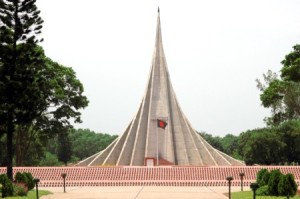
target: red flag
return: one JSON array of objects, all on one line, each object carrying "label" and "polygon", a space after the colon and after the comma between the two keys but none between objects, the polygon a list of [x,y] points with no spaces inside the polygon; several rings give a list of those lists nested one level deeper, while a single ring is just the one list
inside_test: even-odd
[{"label": "red flag", "polygon": [[166,129],[164,128],[166,127],[168,123],[162,120],[158,119],[157,120],[157,126],[160,128]]}]

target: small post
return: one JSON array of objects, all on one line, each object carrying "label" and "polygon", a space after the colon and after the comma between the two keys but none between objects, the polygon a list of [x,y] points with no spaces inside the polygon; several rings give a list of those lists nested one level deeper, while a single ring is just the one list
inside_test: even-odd
[{"label": "small post", "polygon": [[66,173],[62,173],[61,175],[63,179],[64,193],[66,193],[65,181],[67,174]]},{"label": "small post", "polygon": [[259,187],[259,184],[257,183],[252,183],[251,182],[250,187],[253,191],[253,199],[256,199],[256,191]]},{"label": "small post", "polygon": [[228,181],[229,191],[229,199],[231,199],[231,181],[234,179],[232,178],[234,177],[230,176],[225,179]]},{"label": "small post", "polygon": [[39,199],[38,188],[38,184],[40,181],[40,179],[38,178],[34,178],[33,181],[35,183],[36,189],[36,199]]},{"label": "small post", "polygon": [[243,181],[245,174],[246,173],[241,173],[239,174],[241,181],[241,191],[243,191]]}]

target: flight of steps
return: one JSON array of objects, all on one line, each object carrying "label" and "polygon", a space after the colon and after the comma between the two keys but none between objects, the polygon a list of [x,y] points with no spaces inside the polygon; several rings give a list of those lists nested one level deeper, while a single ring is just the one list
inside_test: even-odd
[{"label": "flight of steps", "polygon": [[[63,186],[63,179],[61,175],[63,173],[67,173],[66,182],[66,186],[149,186],[227,186],[228,184],[226,177],[231,176],[233,177],[232,186],[240,186],[241,182],[239,174],[241,173],[245,173],[244,180],[244,186],[249,186],[251,182],[255,182],[256,174],[261,168],[265,168],[269,170],[280,169],[282,173],[290,173],[294,174],[297,183],[300,184],[300,166],[220,166],[216,167],[174,166],[166,166],[148,167],[142,166],[138,167],[122,166],[115,167],[113,166],[108,166],[104,167],[14,167],[14,173],[19,172],[30,172],[36,178],[40,179],[39,187],[58,187]],[[0,167],[0,173],[6,173],[6,167]]]}]

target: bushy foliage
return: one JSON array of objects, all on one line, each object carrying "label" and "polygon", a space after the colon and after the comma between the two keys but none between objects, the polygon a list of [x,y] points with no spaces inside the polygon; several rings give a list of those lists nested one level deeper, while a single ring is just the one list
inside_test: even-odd
[{"label": "bushy foliage", "polygon": [[25,175],[27,179],[26,186],[27,184],[28,190],[32,190],[34,187],[35,186],[34,179],[31,173],[29,172],[24,172],[23,175]]},{"label": "bushy foliage", "polygon": [[280,170],[278,169],[274,170],[273,169],[270,173],[270,177],[268,183],[268,191],[270,195],[275,196],[279,196],[278,187],[279,182],[282,174]]},{"label": "bushy foliage", "polygon": [[[260,164],[261,165],[280,165],[293,162],[300,163],[300,156],[298,155],[300,152],[300,145],[298,144],[300,141],[300,120],[290,120],[283,123],[278,126],[262,128],[258,129],[250,130],[243,132],[238,136],[234,136],[229,134],[223,137],[213,136],[207,133],[199,133],[206,141],[214,147],[235,158],[243,160],[248,165]],[[268,179],[266,175],[265,185],[267,183]]]},{"label": "bushy foliage", "polygon": [[32,190],[34,188],[35,184],[33,180],[34,179],[31,173],[27,172],[22,172],[24,173],[17,172],[15,176],[15,179],[16,183],[24,183],[27,188],[28,189],[24,191],[27,191]]},{"label": "bushy foliage", "polygon": [[39,165],[40,166],[60,166],[64,163],[59,162],[59,161],[56,155],[51,153],[52,152],[45,152],[45,156],[40,160]]},{"label": "bushy foliage", "polygon": [[2,194],[2,198],[9,196],[13,196],[14,190],[13,185],[9,178],[8,178],[6,174],[1,174],[0,177],[0,183],[2,186],[1,190]]},{"label": "bushy foliage", "polygon": [[295,175],[288,173],[290,174],[282,175],[280,176],[280,180],[278,184],[278,191],[279,195],[284,196],[290,196],[292,197],[296,195],[297,191],[297,187],[298,187],[295,181],[294,176]]},{"label": "bushy foliage", "polygon": [[262,186],[260,186],[256,191],[256,195],[259,196],[268,196],[269,194],[268,190],[268,186],[266,185]]},{"label": "bushy foliage", "polygon": [[24,173],[17,172],[15,176],[15,182],[18,183],[25,183],[26,185],[27,180],[27,176],[25,175],[22,174]]},{"label": "bushy foliage", "polygon": [[27,195],[28,192],[24,186],[21,186],[17,184],[16,184],[12,187],[14,187],[14,196],[22,196],[20,197],[24,196],[28,196]]},{"label": "bushy foliage", "polygon": [[222,138],[218,136],[214,136],[210,134],[203,132],[199,132],[199,135],[204,138],[207,142],[215,148],[221,151],[224,151],[224,149],[221,142]]},{"label": "bushy foliage", "polygon": [[263,74],[264,82],[257,80],[257,88],[262,92],[260,97],[263,107],[271,109],[271,117],[267,118],[266,119],[268,125],[278,125],[287,120],[300,118],[300,110],[299,106],[300,90],[300,45],[293,46],[294,51],[290,52],[281,63],[284,65],[281,70],[280,79],[278,75],[270,70],[265,74]]},{"label": "bushy foliage", "polygon": [[257,189],[256,194],[259,196],[287,196],[287,198],[292,197],[296,195],[298,186],[295,181],[294,176],[294,175],[290,173],[285,175],[280,172],[280,170],[273,170],[270,172],[266,169],[261,169],[257,174],[257,183],[261,186]]},{"label": "bushy foliage", "polygon": [[261,169],[257,174],[257,180],[256,178],[257,183],[261,186],[267,185],[268,183],[270,174],[268,170],[266,169]]}]

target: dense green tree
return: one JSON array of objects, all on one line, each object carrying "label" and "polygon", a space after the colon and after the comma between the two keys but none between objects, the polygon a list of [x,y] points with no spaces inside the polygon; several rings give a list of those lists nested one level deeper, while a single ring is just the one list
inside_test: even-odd
[{"label": "dense green tree", "polygon": [[4,131],[7,135],[7,173],[9,178],[12,179],[13,139],[13,134],[15,126],[21,124],[27,124],[33,121],[39,115],[42,110],[45,110],[45,99],[40,89],[44,84],[43,77],[37,76],[43,65],[43,52],[39,51],[36,46],[39,41],[36,36],[41,33],[43,20],[39,16],[40,12],[35,5],[35,0],[0,0],[0,122],[0,126],[4,126]]},{"label": "dense green tree", "polygon": [[277,125],[281,122],[285,120],[287,116],[286,117],[284,102],[284,95],[286,86],[278,77],[278,75],[270,70],[265,74],[263,74],[263,79],[264,77],[265,84],[264,84],[259,80],[257,78],[257,85],[258,89],[262,92],[260,96],[260,100],[261,100],[263,106],[271,109],[271,117],[267,118],[265,118],[266,123],[269,125]]},{"label": "dense green tree", "polygon": [[244,132],[246,133],[241,133],[239,140],[238,146],[238,150],[246,163],[246,164],[250,165],[255,164],[261,164],[268,165],[277,163],[282,162],[282,154],[285,143],[281,141],[279,135],[278,137],[273,129],[269,129],[265,128],[266,129],[261,129],[250,131]]},{"label": "dense green tree", "polygon": [[29,166],[38,165],[39,161],[44,155],[45,150],[48,138],[48,137],[33,128],[32,125],[24,125],[22,126],[17,126],[15,130],[15,137],[14,141],[15,149],[15,162],[16,166]]},{"label": "dense green tree", "polygon": [[[23,145],[17,145],[17,149],[28,144],[28,148],[24,150],[23,149],[19,150],[26,154],[23,157],[30,155],[30,153],[27,153],[29,148],[33,150],[38,149],[40,156],[44,156],[44,151],[41,146],[46,146],[49,139],[56,137],[57,134],[68,131],[72,126],[69,121],[72,117],[75,122],[81,122],[79,109],[86,107],[88,103],[87,99],[83,94],[84,89],[80,81],[76,77],[76,75],[72,68],[63,66],[55,62],[48,58],[45,58],[45,63],[44,74],[47,80],[47,89],[44,93],[48,96],[47,100],[47,104],[49,108],[42,112],[40,116],[36,118],[35,122],[22,132],[24,134],[17,133],[17,139],[20,134]],[[17,161],[18,165],[27,165],[28,160],[32,159],[27,157],[24,163],[24,158],[20,158],[16,157],[16,159],[20,159],[22,161]],[[64,160],[68,159],[65,152],[63,159],[61,152],[59,156],[56,151],[52,153],[57,155]],[[39,164],[36,161],[32,161],[32,164]],[[55,149],[57,151],[57,145]],[[69,150],[68,154],[70,154]]]},{"label": "dense green tree", "polygon": [[282,196],[287,196],[287,199],[291,198],[289,197],[294,197],[296,195],[298,186],[296,182],[295,183],[294,175],[290,173],[289,173],[285,175],[281,175],[280,178],[278,185],[278,194]]},{"label": "dense green tree", "polygon": [[300,144],[299,146],[300,140],[300,120],[291,120],[281,124],[281,125],[276,128],[276,133],[285,144],[284,148],[283,149],[283,161],[291,163],[292,162],[300,162],[300,156],[299,158],[300,150]]},{"label": "dense green tree", "polygon": [[268,170],[266,169],[261,169],[257,174],[256,181],[260,186],[260,187],[268,184],[270,174]]},{"label": "dense green tree", "polygon": [[286,55],[284,60],[281,63],[283,64],[283,68],[281,70],[281,76],[284,81],[300,82],[300,45],[296,45],[292,48],[295,49],[287,55]]},{"label": "dense green tree", "polygon": [[221,140],[222,140],[222,138],[218,136],[213,136],[210,134],[203,132],[201,132],[199,133],[201,137],[202,137],[211,145],[215,148],[221,151],[224,151]]},{"label": "dense green tree", "polygon": [[13,186],[12,181],[8,178],[6,174],[0,174],[0,181],[2,196],[2,198],[4,198],[8,196],[13,196],[14,189]]},{"label": "dense green tree", "polygon": [[7,155],[6,149],[7,151],[6,144],[6,137],[5,135],[1,137],[0,138],[0,149],[1,147],[0,154],[0,166],[6,166],[6,153]]},{"label": "dense green tree", "polygon": [[221,140],[222,148],[223,148],[223,152],[225,152],[227,154],[234,155],[236,151],[238,142],[238,136],[235,136],[231,134],[228,134],[224,136]]},{"label": "dense green tree", "polygon": [[[70,142],[71,149],[70,150],[72,153],[71,160],[68,162],[74,163],[78,162],[78,161],[88,157],[106,148],[113,141],[118,137],[116,135],[112,135],[100,133],[96,133],[88,129],[70,129],[68,132],[68,139]],[[60,136],[59,134],[53,138],[49,140],[46,150],[48,155],[43,159],[42,164],[46,165],[48,160],[48,166],[52,166],[52,163],[58,164],[59,161],[57,157],[59,157],[60,145],[58,140]],[[62,161],[64,160],[59,160]]]},{"label": "dense green tree", "polygon": [[[83,91],[83,86],[76,77],[75,72],[70,68],[65,67],[45,57],[43,49],[37,45],[39,41],[36,36],[41,33],[43,20],[39,17],[40,11],[37,9],[35,0],[0,0],[0,103],[0,126],[3,130],[0,136],[6,133],[7,145],[7,174],[12,180],[12,161],[14,150],[13,144],[15,128],[17,127],[25,129],[30,127],[40,134],[45,134],[51,137],[58,133],[71,127],[69,119],[73,118],[75,122],[80,122],[80,112],[77,110],[87,106],[88,102],[85,96],[82,95]],[[26,131],[22,131],[22,136],[26,136]]]},{"label": "dense green tree", "polygon": [[62,133],[58,134],[57,141],[58,144],[57,153],[59,161],[62,161],[67,167],[67,162],[71,160],[72,152],[72,145],[70,141],[69,135],[66,131],[65,133]]},{"label": "dense green tree", "polygon": [[268,183],[268,193],[272,196],[279,196],[278,187],[279,182],[282,175],[283,175],[279,169],[275,169],[277,170],[272,170],[270,173],[270,177]]},{"label": "dense green tree", "polygon": [[106,148],[111,142],[117,138],[117,136],[116,135],[112,135],[112,136],[108,134],[96,133],[95,132],[88,129],[73,129],[69,131],[70,140],[72,144],[73,148],[72,147],[73,156],[80,158],[78,159],[83,159],[92,155]]},{"label": "dense green tree", "polygon": [[52,153],[46,151],[45,154],[40,160],[38,164],[40,166],[61,166],[62,164],[58,159],[56,155]]},{"label": "dense green tree", "polygon": [[48,134],[48,136],[52,136],[73,127],[70,123],[71,117],[75,123],[81,122],[81,114],[78,110],[84,108],[88,105],[87,97],[83,95],[84,89],[82,83],[76,77],[76,73],[72,68],[61,65],[53,61],[49,58],[45,58],[45,62],[44,75],[47,80],[46,83],[47,87],[44,91],[44,93],[47,97],[47,108],[37,118],[34,127],[43,132]]},{"label": "dense green tree", "polygon": [[258,80],[257,81],[257,85],[258,89],[262,92],[260,96],[261,101],[263,106],[267,108],[271,108],[272,117],[267,118],[267,125],[278,125],[283,122],[290,119],[300,119],[300,55],[299,48],[300,50],[300,45],[293,46],[294,51],[285,56],[285,58],[282,62],[283,66],[281,70],[281,78],[279,78],[277,74],[269,70],[267,74],[263,74],[265,84]]}]

